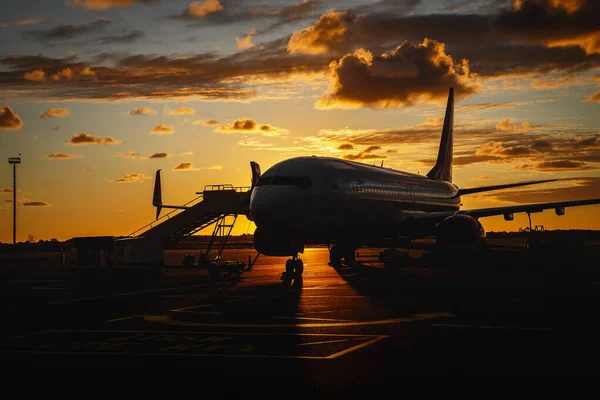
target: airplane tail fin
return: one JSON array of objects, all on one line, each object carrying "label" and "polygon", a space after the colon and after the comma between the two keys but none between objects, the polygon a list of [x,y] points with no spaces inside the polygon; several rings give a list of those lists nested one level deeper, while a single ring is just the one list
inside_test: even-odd
[{"label": "airplane tail fin", "polygon": [[156,219],[158,219],[161,211],[162,209],[162,201],[161,186],[160,173],[160,169],[156,171],[155,183],[154,187],[153,200],[152,205],[156,207],[157,208]]},{"label": "airplane tail fin", "polygon": [[442,180],[452,183],[453,146],[453,130],[454,108],[454,88],[450,88],[448,98],[442,133],[437,160],[435,166],[428,172],[427,177],[431,179]]}]

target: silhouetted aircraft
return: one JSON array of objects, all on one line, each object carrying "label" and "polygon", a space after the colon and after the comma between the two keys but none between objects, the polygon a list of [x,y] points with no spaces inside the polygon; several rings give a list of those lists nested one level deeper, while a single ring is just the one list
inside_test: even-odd
[{"label": "silhouetted aircraft", "polygon": [[296,157],[277,163],[261,175],[259,165],[251,161],[252,177],[249,218],[255,222],[254,245],[259,253],[272,256],[291,256],[286,265],[286,272],[299,274],[303,273],[303,262],[298,256],[307,245],[322,244],[330,245],[330,262],[335,266],[341,259],[352,260],[357,248],[364,245],[382,247],[382,243],[398,238],[415,239],[434,235],[439,245],[477,246],[484,241],[485,231],[478,219],[502,214],[505,220],[513,220],[515,213],[534,213],[553,208],[557,215],[564,215],[566,207],[599,204],[600,199],[594,199],[466,210],[460,210],[462,195],[554,181],[554,179],[459,189],[452,181],[454,89],[450,87],[437,162],[426,176],[329,157]]}]

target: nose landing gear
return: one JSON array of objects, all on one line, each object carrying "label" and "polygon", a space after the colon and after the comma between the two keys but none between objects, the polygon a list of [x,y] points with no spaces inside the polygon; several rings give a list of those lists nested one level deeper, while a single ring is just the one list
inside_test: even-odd
[{"label": "nose landing gear", "polygon": [[300,258],[299,260],[297,254],[290,259],[286,261],[286,274],[291,275],[295,274],[297,276],[301,276],[303,272],[304,267],[303,262]]}]

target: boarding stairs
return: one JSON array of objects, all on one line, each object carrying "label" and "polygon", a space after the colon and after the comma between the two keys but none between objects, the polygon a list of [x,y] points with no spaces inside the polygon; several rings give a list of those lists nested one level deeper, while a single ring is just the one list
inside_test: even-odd
[{"label": "boarding stairs", "polygon": [[187,209],[177,209],[170,212],[158,219],[129,234],[128,237],[142,237],[163,242],[175,243],[222,220],[229,215],[249,214],[249,198],[250,192],[249,187],[237,187],[227,184],[225,185],[207,185],[202,192],[196,193],[200,195],[184,205]]}]

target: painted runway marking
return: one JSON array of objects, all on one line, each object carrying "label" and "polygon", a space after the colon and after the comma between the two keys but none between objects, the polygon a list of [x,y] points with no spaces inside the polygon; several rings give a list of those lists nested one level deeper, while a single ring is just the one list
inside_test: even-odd
[{"label": "painted runway marking", "polygon": [[170,311],[175,312],[181,312],[197,308],[208,307],[213,305],[211,304],[200,304],[198,305],[197,305],[175,309],[170,310]]},{"label": "painted runway marking", "polygon": [[313,320],[327,321],[346,322],[350,322],[353,320],[339,319],[318,318],[313,317],[309,317],[279,316],[274,316],[274,318],[281,319],[292,319]]},{"label": "painted runway marking", "polygon": [[139,318],[149,315],[149,314],[145,313],[147,314],[142,314],[133,316],[117,318],[108,320],[104,321],[106,322],[114,322],[126,320],[132,319]]},{"label": "painted runway marking", "polygon": [[323,360],[337,358],[389,337],[384,335],[277,333],[216,332],[144,331],[79,330],[53,330],[15,337],[9,344],[9,348],[0,349],[0,353],[92,355],[143,356],[175,356],[257,358],[281,358]]},{"label": "painted runway marking", "polygon": [[493,329],[514,330],[518,330],[541,331],[553,331],[549,328],[541,328],[519,327],[515,327],[495,326],[481,325],[483,326],[473,325],[447,324],[431,324],[431,326],[442,327],[464,328],[487,329]]},{"label": "painted runway marking", "polygon": [[380,325],[411,322],[439,318],[450,318],[454,315],[447,313],[431,313],[427,314],[418,314],[411,317],[407,317],[391,319],[367,321],[334,322],[324,323],[302,323],[280,324],[253,324],[231,323],[209,323],[177,320],[167,315],[153,315],[145,316],[144,320],[157,323],[180,326],[216,327],[237,328],[317,328],[340,327],[365,326],[374,325]]}]

